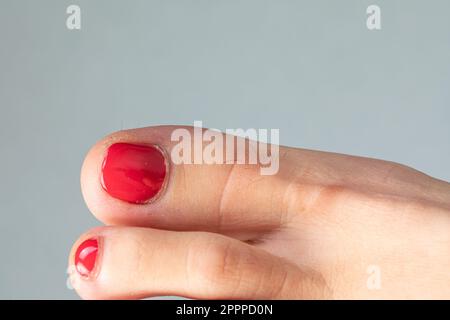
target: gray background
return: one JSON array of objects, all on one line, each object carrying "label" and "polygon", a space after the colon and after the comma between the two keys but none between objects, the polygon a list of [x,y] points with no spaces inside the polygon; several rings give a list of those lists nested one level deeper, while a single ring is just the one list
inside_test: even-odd
[{"label": "gray background", "polygon": [[[194,120],[202,120],[205,126],[220,128],[280,128],[282,144],[388,159],[407,164],[444,180],[450,180],[450,106],[450,1],[374,0],[317,1],[258,0],[124,1],[56,1],[0,0],[0,153],[0,298],[77,298],[76,292],[66,289],[66,261],[72,242],[85,230],[100,223],[89,214],[82,199],[79,186],[79,172],[84,155],[93,143],[106,134],[124,128],[161,124],[192,124]],[[372,3],[380,4],[382,11],[382,31],[368,31],[365,24],[367,6]],[[82,9],[82,30],[69,32],[66,27],[66,6],[77,3]]]}]

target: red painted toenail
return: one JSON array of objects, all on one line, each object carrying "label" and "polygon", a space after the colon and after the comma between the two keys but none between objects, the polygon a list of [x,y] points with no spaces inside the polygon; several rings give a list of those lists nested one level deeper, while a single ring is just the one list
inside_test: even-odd
[{"label": "red painted toenail", "polygon": [[160,149],[154,146],[144,145],[138,145],[126,143],[117,143],[110,146],[103,163],[102,172],[102,186],[112,197],[132,203],[146,203],[157,195],[163,187],[167,171],[166,159]]},{"label": "red painted toenail", "polygon": [[88,239],[81,243],[77,249],[75,256],[75,265],[78,272],[80,274],[83,276],[88,276],[94,269],[97,256],[98,248],[98,241],[95,239]]}]

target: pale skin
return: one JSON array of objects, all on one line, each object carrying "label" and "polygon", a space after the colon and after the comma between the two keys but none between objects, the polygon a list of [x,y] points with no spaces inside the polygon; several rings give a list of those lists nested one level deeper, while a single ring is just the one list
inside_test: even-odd
[{"label": "pale skin", "polygon": [[85,279],[76,273],[71,275],[73,285],[83,299],[134,299],[166,295],[203,299],[407,299],[450,299],[450,183],[433,178],[411,168],[391,162],[338,154],[280,147],[279,172],[271,176],[261,176],[258,165],[170,165],[167,185],[156,200],[147,204],[132,204],[111,197],[103,189],[99,179],[105,150],[114,142],[158,145],[169,153],[176,142],[170,141],[170,134],[177,126],[160,126],[117,132],[98,142],[87,154],[81,173],[82,194],[91,212],[107,226],[95,228],[82,235],[74,245],[68,263],[73,266],[74,251],[82,241],[94,236],[101,239],[101,250],[98,257],[94,276]]}]

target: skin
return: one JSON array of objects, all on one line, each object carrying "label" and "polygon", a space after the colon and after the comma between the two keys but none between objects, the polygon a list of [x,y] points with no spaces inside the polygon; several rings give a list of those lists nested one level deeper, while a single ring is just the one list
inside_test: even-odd
[{"label": "skin", "polygon": [[102,161],[108,146],[117,142],[160,145],[168,154],[176,142],[170,142],[171,132],[178,127],[162,126],[116,132],[98,142],[89,152],[82,167],[81,182],[83,196],[91,212],[107,226],[93,229],[82,235],[74,244],[68,263],[73,266],[75,249],[86,239],[96,236],[101,243],[94,274],[86,279],[75,272],[71,276],[72,284],[81,297],[88,299],[131,299],[168,295],[207,299],[450,299],[450,184],[433,178],[406,166],[391,162],[338,154],[280,147],[280,170],[275,176],[261,176],[258,165],[170,165],[170,172],[165,189],[155,201],[141,205],[127,203],[109,196],[100,185]]}]

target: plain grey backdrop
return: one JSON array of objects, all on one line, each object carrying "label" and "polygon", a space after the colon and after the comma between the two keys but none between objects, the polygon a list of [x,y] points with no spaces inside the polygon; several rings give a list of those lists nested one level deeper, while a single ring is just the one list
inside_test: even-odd
[{"label": "plain grey backdrop", "polygon": [[[279,128],[281,144],[387,159],[407,164],[441,179],[450,180],[450,2],[446,0],[421,1],[405,0],[308,0],[189,0],[130,1],[84,0],[0,0],[0,153],[0,298],[77,298],[76,293],[66,287],[67,255],[72,244],[86,229],[101,224],[91,216],[82,199],[79,184],[79,172],[84,156],[92,144],[106,134],[120,129],[162,124],[192,124],[194,120],[202,120],[205,127],[226,128]],[[374,3],[381,7],[382,30],[370,32],[366,27],[366,7]],[[70,31],[66,27],[66,9],[71,3],[81,6],[81,30]]]}]

